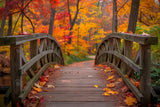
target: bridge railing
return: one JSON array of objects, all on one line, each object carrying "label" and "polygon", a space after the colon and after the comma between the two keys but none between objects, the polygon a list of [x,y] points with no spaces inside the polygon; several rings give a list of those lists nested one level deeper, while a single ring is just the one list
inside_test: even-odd
[{"label": "bridge railing", "polygon": [[[138,100],[138,101],[143,103],[145,105],[149,103],[150,103],[151,93],[151,78],[150,74],[151,70],[151,45],[155,45],[158,43],[158,39],[157,37],[141,35],[132,34],[124,33],[114,33],[107,35],[100,44],[97,50],[95,61],[95,64],[107,64],[116,69],[127,85],[134,94]],[[133,78],[135,74],[139,76],[140,85],[139,89],[133,84],[134,78]],[[133,44],[138,44],[139,49],[137,52],[135,56],[133,56]],[[132,78],[133,82],[129,81],[132,80],[129,78]]]},{"label": "bridge railing", "polygon": [[[6,94],[6,99],[7,101],[10,95],[11,95],[12,106],[16,106],[16,103],[19,101],[21,104],[25,98],[35,82],[36,82],[46,68],[52,64],[59,64],[63,65],[65,63],[64,62],[60,46],[56,40],[55,38],[50,35],[46,34],[34,34],[30,35],[23,35],[13,36],[1,37],[0,40],[0,46],[10,45],[10,54],[11,74],[11,87]],[[25,87],[23,87],[23,79],[22,79],[24,74],[28,75],[30,78]],[[29,44],[29,50],[25,50],[25,44]],[[25,53],[30,53],[29,57],[31,57],[27,60]],[[38,68],[39,70],[37,73],[35,72]],[[26,51],[28,52],[23,52]]]}]

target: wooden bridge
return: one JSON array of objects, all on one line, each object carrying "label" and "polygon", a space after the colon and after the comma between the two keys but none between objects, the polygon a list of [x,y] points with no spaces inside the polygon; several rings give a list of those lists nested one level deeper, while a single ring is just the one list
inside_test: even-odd
[{"label": "wooden bridge", "polygon": [[[156,45],[158,42],[158,38],[150,36],[140,35],[121,33],[113,33],[106,36],[101,43],[98,48],[96,53],[95,64],[106,64],[114,68],[117,72],[123,79],[125,83],[130,89],[134,94],[138,101],[145,105],[149,104],[151,99],[151,95],[156,96],[156,95],[151,87],[151,78],[150,74],[151,70],[151,48],[150,50],[151,45]],[[6,105],[11,99],[12,103],[12,106],[15,107],[18,100],[21,104],[31,89],[33,85],[38,79],[46,68],[52,64],[57,64],[64,65],[64,61],[62,53],[60,46],[56,40],[56,39],[51,36],[47,34],[34,34],[30,35],[9,36],[0,38],[0,46],[4,46],[9,45],[10,47],[10,52],[11,74],[11,86],[8,90],[5,96],[5,101]],[[108,103],[104,101],[102,97],[92,95],[93,92],[99,93],[99,90],[88,88],[92,83],[96,85],[99,80],[95,72],[94,69],[89,66],[82,67],[78,66],[73,69],[79,69],[83,74],[79,76],[72,75],[66,75],[65,73],[59,78],[66,78],[68,76],[68,80],[74,80],[76,84],[70,84],[71,87],[64,90],[70,90],[71,93],[67,93],[60,97],[59,98],[59,94],[55,93],[60,92],[61,88],[57,88],[55,92],[49,94],[57,95],[55,101],[70,101],[70,102],[74,101],[81,102],[90,101],[89,105],[97,104],[93,102],[104,102],[102,103],[97,103],[98,105],[102,104],[102,105],[106,106],[106,104],[110,104],[112,107],[112,103]],[[140,76],[140,90],[136,88],[134,84],[128,78],[133,78],[135,73]],[[30,60],[27,60],[24,53],[25,49],[24,44],[28,44],[26,43],[30,44]],[[25,87],[23,87],[23,75],[29,75],[30,79]],[[132,50],[134,44],[138,44],[139,49],[133,57]],[[75,91],[78,92],[80,91],[76,91],[76,87],[82,86],[84,91],[77,94],[79,96],[75,96]],[[97,77],[97,79],[94,78],[86,79],[85,76],[90,75]],[[68,71],[73,72],[72,68],[67,68],[63,71],[68,73]],[[39,73],[34,73],[37,69],[39,69]],[[60,85],[66,85],[59,82],[56,83]],[[91,93],[87,93],[87,90],[91,90]],[[74,97],[68,100],[68,96]],[[99,84],[104,85],[103,82]],[[90,72],[91,68],[93,72]],[[66,91],[61,91],[64,93]],[[78,97],[81,96],[81,98]]]}]

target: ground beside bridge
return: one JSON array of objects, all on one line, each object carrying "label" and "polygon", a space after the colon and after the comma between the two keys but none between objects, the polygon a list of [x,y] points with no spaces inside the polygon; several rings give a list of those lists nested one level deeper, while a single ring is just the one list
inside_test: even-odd
[{"label": "ground beside bridge", "polygon": [[[123,81],[117,74],[114,70],[115,69],[110,69],[110,67],[105,66],[105,70],[103,65],[97,66],[99,67],[94,66],[94,60],[90,60],[92,61],[86,61],[82,62],[74,63],[68,66],[65,66],[48,73],[49,72],[43,74],[48,76],[49,77],[49,81],[42,87],[41,86],[42,91],[36,92],[33,88],[31,91],[28,98],[34,98],[35,96],[40,99],[39,102],[38,106],[41,107],[94,107],[109,107],[124,106],[131,105],[132,107],[137,106],[137,104],[135,100],[132,93],[130,91],[126,86]],[[41,85],[40,82],[42,83],[42,79],[36,83]],[[35,105],[35,103],[31,102],[30,103],[31,105]],[[29,104],[27,100],[26,101],[27,105]]]}]

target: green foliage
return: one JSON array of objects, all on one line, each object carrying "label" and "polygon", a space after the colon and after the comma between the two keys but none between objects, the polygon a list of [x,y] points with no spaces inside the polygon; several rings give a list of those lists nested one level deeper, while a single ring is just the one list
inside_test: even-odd
[{"label": "green foliage", "polygon": [[[143,32],[151,35],[154,36],[158,37],[158,45],[155,45],[151,46],[151,50],[152,54],[151,58],[152,64],[156,65],[160,65],[160,26],[158,25],[150,26],[146,26],[142,25],[139,23],[137,23],[136,32],[138,34],[142,34]],[[160,69],[157,67],[153,66],[151,72],[152,84],[153,86],[158,85],[160,85],[160,77],[159,79],[160,73]]]},{"label": "green foliage", "polygon": [[144,32],[152,35],[153,36],[159,37],[158,38],[158,45],[154,45],[151,47],[152,55],[152,62],[155,63],[159,63],[160,65],[160,26],[157,25],[153,26],[150,27],[149,25],[149,27],[147,26],[142,25],[139,23],[138,22],[136,29],[136,33],[138,34],[142,34]]},{"label": "green foliage", "polygon": [[160,85],[160,80],[159,75],[160,77],[160,72],[159,68],[153,66],[152,69],[151,74],[151,78],[152,82],[151,80],[153,86],[158,85]]}]

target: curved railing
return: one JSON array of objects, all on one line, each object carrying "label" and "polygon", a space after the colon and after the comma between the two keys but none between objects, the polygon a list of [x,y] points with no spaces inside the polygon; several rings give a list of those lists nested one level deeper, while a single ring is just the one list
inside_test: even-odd
[{"label": "curved railing", "polygon": [[[151,79],[150,75],[151,67],[151,52],[150,47],[151,45],[155,45],[158,43],[158,39],[157,37],[141,35],[132,34],[124,33],[114,33],[107,35],[100,44],[98,48],[96,53],[95,64],[106,64],[116,69],[116,70],[120,75],[123,79],[124,81],[137,98],[139,102],[141,102],[146,105],[146,104],[150,102],[151,94]],[[139,90],[130,80],[130,78],[132,78],[134,74],[139,74],[140,80],[140,85]],[[133,56],[133,44],[138,44],[139,49],[136,54],[137,55]]]},{"label": "curved railing", "polygon": [[[46,34],[33,34],[31,35],[23,35],[13,36],[1,37],[0,40],[0,46],[10,45],[10,53],[11,73],[11,87],[8,91],[5,97],[7,101],[11,93],[12,106],[15,106],[18,100],[21,104],[25,98],[35,82],[36,82],[46,68],[52,64],[59,64],[64,65],[64,62],[60,46],[56,40],[55,38],[50,35]],[[24,74],[27,74],[30,78],[30,79],[27,83],[27,84],[23,89],[22,86],[23,80],[22,78]],[[28,44],[29,48],[29,50],[26,50],[28,51],[24,53],[25,49],[25,44]],[[29,54],[30,59],[28,60],[26,59],[25,54],[26,53],[30,53],[30,56]],[[35,73],[36,70],[39,69],[38,73]]]}]

